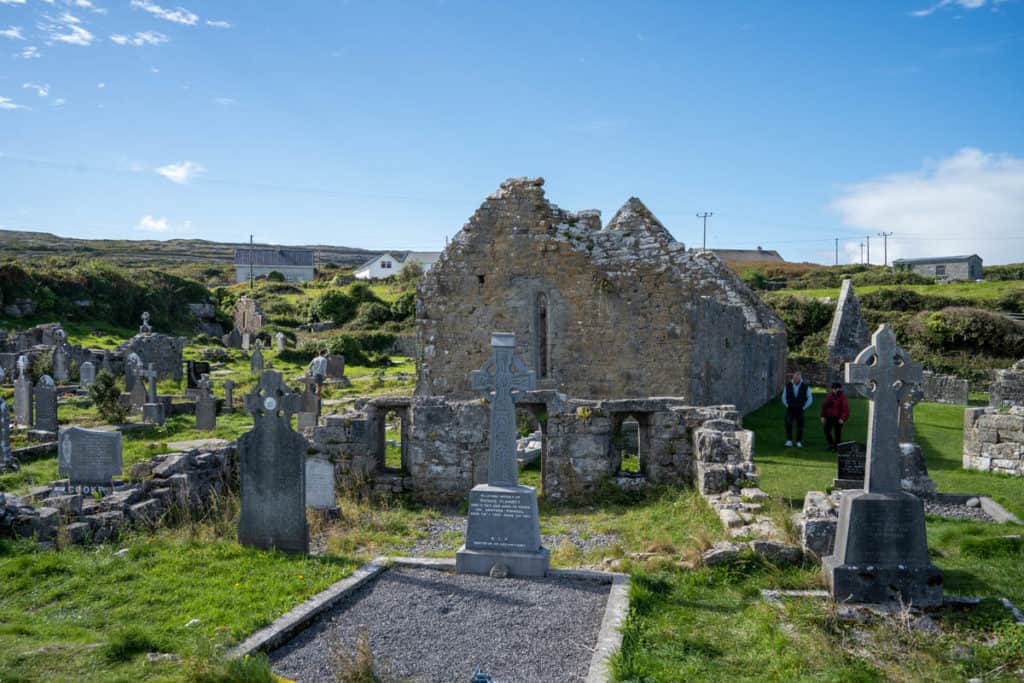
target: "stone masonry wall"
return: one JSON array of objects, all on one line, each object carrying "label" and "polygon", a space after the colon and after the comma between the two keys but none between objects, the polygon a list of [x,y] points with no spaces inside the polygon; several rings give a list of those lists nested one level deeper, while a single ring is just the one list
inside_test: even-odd
[{"label": "stone masonry wall", "polygon": [[1015,363],[1012,368],[995,371],[995,378],[990,388],[990,404],[995,407],[1014,406],[1024,406],[1024,359]]},{"label": "stone masonry wall", "polygon": [[630,199],[604,229],[597,211],[567,212],[546,201],[541,180],[508,180],[482,204],[419,284],[417,299],[418,395],[460,400],[474,398],[468,377],[490,358],[489,332],[497,330],[517,333],[516,354],[537,372],[537,387],[593,400],[673,395],[692,405],[735,404],[745,413],[767,402],[782,388],[787,338],[781,320],[713,254],[687,252],[637,198]]},{"label": "stone masonry wall", "polygon": [[1019,476],[1024,476],[1024,407],[1017,406],[1009,409],[1007,413],[999,412],[992,408],[969,408],[965,410],[964,425],[963,468],[995,472]]},{"label": "stone masonry wall", "polygon": [[124,359],[131,353],[137,353],[142,360],[145,366],[152,362],[160,379],[171,379],[180,382],[183,376],[183,351],[187,338],[154,333],[155,334],[138,334],[117,348],[113,355],[120,361],[118,365],[111,364],[115,372],[123,372]]},{"label": "stone masonry wall", "polygon": [[958,378],[954,376],[935,373],[928,371],[924,371],[923,376],[922,388],[924,401],[963,405],[969,405],[969,384],[968,380]]}]

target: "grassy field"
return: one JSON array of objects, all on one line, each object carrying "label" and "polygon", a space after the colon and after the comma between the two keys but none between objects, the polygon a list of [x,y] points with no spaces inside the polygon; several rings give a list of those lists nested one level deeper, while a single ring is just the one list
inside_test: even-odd
[{"label": "grassy field", "polygon": [[[860,296],[883,289],[907,289],[918,293],[976,300],[981,305],[993,303],[1008,293],[1024,291],[1024,281],[983,281],[981,282],[955,282],[943,284],[915,285],[864,285],[856,286],[856,292]],[[768,294],[768,297],[784,294],[807,298],[838,297],[840,289],[836,287],[819,289],[791,289],[787,288]]]}]

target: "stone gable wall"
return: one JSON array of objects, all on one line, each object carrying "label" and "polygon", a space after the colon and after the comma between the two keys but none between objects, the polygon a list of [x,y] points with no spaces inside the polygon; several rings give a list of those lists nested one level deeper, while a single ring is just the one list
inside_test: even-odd
[{"label": "stone gable wall", "polygon": [[[747,413],[770,399],[782,387],[787,339],[782,321],[713,254],[687,252],[637,199],[631,199],[603,229],[596,211],[569,213],[547,202],[539,180],[508,180],[478,209],[419,284],[417,299],[418,395],[463,399],[473,398],[468,377],[490,358],[489,332],[496,330],[517,333],[516,355],[538,372],[537,387],[595,400],[660,395],[679,397],[692,405],[730,403]],[[546,334],[539,315],[541,299],[546,299]],[[547,377],[541,370],[542,345],[549,359]]]}]

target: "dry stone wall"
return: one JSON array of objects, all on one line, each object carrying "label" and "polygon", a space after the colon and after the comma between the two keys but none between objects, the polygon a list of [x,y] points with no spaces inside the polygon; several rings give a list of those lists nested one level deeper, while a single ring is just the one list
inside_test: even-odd
[{"label": "dry stone wall", "polygon": [[958,378],[954,376],[935,373],[928,371],[924,371],[923,376],[922,388],[924,401],[963,405],[969,405],[969,380]]},{"label": "dry stone wall", "polygon": [[995,407],[1014,406],[1024,406],[1024,359],[1015,363],[1012,368],[995,371],[995,378],[990,388],[990,404]]},{"label": "dry stone wall", "polygon": [[1024,477],[1024,406],[1013,406],[1006,412],[1000,412],[992,408],[969,408],[965,410],[964,425],[963,468],[968,469],[994,472]]},{"label": "dry stone wall", "polygon": [[594,400],[674,395],[690,405],[735,404],[745,413],[769,401],[782,386],[787,338],[782,321],[713,254],[687,252],[637,198],[630,199],[604,229],[597,211],[567,212],[546,201],[540,178],[507,181],[483,203],[420,282],[417,299],[418,395],[473,399],[469,376],[490,358],[488,331],[498,330],[517,333],[516,354],[537,372],[537,387]]}]

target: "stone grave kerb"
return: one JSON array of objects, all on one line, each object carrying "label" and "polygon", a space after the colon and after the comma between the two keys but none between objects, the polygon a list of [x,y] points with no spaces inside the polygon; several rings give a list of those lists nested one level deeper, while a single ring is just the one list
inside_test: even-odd
[{"label": "stone grave kerb", "polygon": [[522,393],[536,388],[536,375],[522,361],[514,356],[515,334],[494,332],[491,339],[493,355],[482,368],[471,373],[472,388],[481,393],[490,404],[490,437],[488,463],[488,484],[496,486],[516,486],[518,482],[518,469],[516,459],[516,432],[515,403]]},{"label": "stone grave kerb", "polygon": [[901,491],[901,462],[899,444],[899,414],[901,397],[908,387],[919,385],[923,378],[923,366],[912,361],[907,353],[896,345],[896,338],[889,324],[883,324],[872,336],[872,345],[861,351],[853,362],[846,364],[845,379],[848,384],[859,385],[863,395],[869,399],[865,481],[865,490],[869,493],[892,493]]}]

